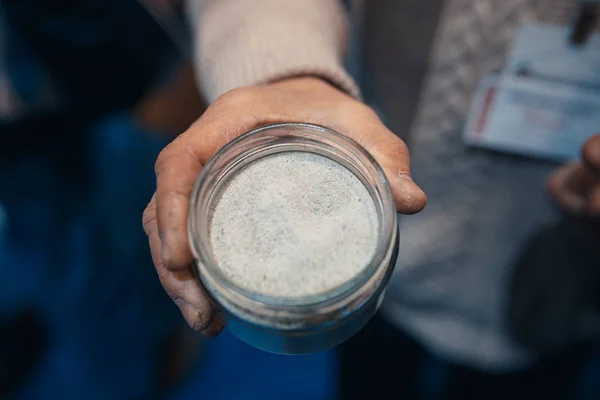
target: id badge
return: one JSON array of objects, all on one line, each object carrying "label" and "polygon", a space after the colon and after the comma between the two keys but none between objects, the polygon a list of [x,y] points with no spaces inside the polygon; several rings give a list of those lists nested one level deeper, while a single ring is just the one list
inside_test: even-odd
[{"label": "id badge", "polygon": [[478,86],[466,124],[464,137],[467,144],[495,150],[556,160],[576,159],[585,140],[600,131],[600,34],[593,34],[584,46],[576,46],[569,41],[571,31],[562,25],[525,25],[519,33],[503,74],[485,77]]}]

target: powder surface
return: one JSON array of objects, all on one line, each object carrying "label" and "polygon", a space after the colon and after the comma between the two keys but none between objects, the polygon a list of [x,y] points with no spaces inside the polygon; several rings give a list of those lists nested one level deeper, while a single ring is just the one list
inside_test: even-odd
[{"label": "powder surface", "polygon": [[354,174],[338,163],[326,157],[306,152],[286,152],[265,157],[252,163],[236,173],[226,184],[219,194],[210,219],[210,240],[214,256],[220,268],[237,284],[255,293],[276,297],[297,297],[322,294],[347,282],[363,270],[372,258],[376,246],[378,223],[375,206],[366,188]]}]

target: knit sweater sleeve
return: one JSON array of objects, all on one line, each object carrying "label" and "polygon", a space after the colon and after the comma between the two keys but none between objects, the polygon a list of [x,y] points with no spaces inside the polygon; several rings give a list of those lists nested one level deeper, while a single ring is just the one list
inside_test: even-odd
[{"label": "knit sweater sleeve", "polygon": [[194,54],[199,87],[205,98],[210,102],[230,89],[269,82],[296,76],[309,75],[321,77],[354,97],[359,97],[358,88],[343,66],[344,55],[349,37],[347,15],[340,0],[187,0],[187,13],[194,36]]}]

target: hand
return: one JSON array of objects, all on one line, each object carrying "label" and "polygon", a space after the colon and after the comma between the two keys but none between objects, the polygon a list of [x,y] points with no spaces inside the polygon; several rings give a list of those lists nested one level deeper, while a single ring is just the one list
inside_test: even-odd
[{"label": "hand", "polygon": [[557,170],[549,179],[547,184],[549,192],[552,197],[563,210],[578,220],[587,231],[600,237],[600,133],[589,139],[583,146],[581,154],[581,162],[567,164]]},{"label": "hand", "polygon": [[279,122],[301,122],[312,123],[329,127],[354,139],[367,149],[383,168],[390,183],[398,212],[409,214],[419,212],[426,205],[426,196],[410,177],[408,149],[404,143],[387,129],[371,109],[317,78],[296,78],[265,85],[233,90],[216,100],[207,110],[201,118],[162,151],[156,163],[157,189],[143,215],[143,226],[149,238],[151,253],[161,282],[167,292],[178,306],[189,325],[207,336],[214,336],[223,329],[224,322],[220,316],[216,315],[191,271],[192,256],[187,237],[187,222],[189,202],[193,185],[203,166],[222,146],[242,134],[259,126]]}]

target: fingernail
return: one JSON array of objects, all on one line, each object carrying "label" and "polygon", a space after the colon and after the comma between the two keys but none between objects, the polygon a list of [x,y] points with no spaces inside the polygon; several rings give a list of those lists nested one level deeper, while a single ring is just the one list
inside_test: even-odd
[{"label": "fingernail", "polygon": [[214,312],[210,309],[210,314],[204,313],[189,303],[184,300],[179,299],[176,302],[180,309],[184,318],[190,327],[196,331],[202,332],[203,331],[210,327],[212,320],[213,320]]},{"label": "fingernail", "polygon": [[220,334],[224,329],[227,325],[227,322],[224,316],[221,312],[215,312],[211,320],[210,326],[206,329],[202,331],[202,335],[206,337],[214,337]]},{"label": "fingernail", "polygon": [[211,338],[215,337],[221,333],[225,327],[225,325],[223,324],[212,324],[211,326],[201,332],[203,336],[208,337],[206,338]]},{"label": "fingernail", "polygon": [[211,313],[208,317],[204,317],[202,313],[196,310],[196,316],[191,326],[194,330],[201,332],[204,331],[209,328],[213,321],[214,313]]},{"label": "fingernail", "polygon": [[427,200],[427,197],[423,190],[417,185],[407,173],[401,173],[397,175],[394,190],[394,195],[396,199],[397,207],[399,212],[410,214],[418,212],[422,210],[426,204]]},{"label": "fingernail", "polygon": [[172,253],[171,249],[163,235],[160,236],[161,242],[161,253],[163,264],[168,267],[170,264]]}]

